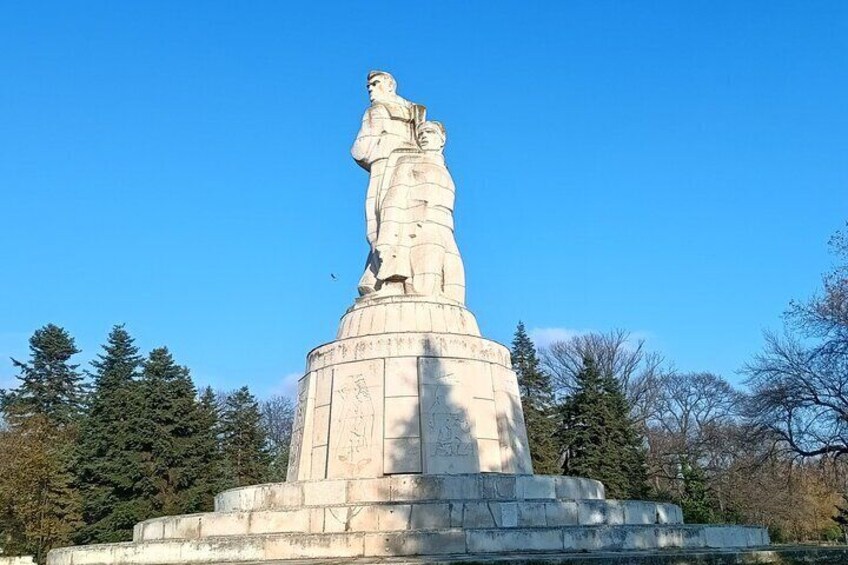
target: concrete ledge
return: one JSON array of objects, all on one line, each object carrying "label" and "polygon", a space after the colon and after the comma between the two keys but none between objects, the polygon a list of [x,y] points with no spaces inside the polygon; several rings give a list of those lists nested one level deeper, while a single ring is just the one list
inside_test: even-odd
[{"label": "concrete ledge", "polygon": [[0,565],[35,565],[34,561],[33,556],[26,555],[28,556],[0,556]]},{"label": "concrete ledge", "polygon": [[395,332],[341,339],[319,346],[310,351],[307,356],[307,371],[315,370],[331,365],[371,359],[381,359],[389,357],[428,357],[469,359],[486,361],[511,369],[510,354],[506,347],[496,342],[480,337],[434,330],[430,332]]},{"label": "concrete ledge", "polygon": [[479,327],[474,316],[464,305],[447,300],[437,300],[432,297],[404,295],[377,298],[360,298],[342,317],[336,339],[342,339],[381,334],[389,332],[430,332],[448,328],[454,333],[480,337]]},{"label": "concrete ledge", "polygon": [[239,535],[188,540],[164,540],[65,548],[53,550],[48,554],[47,565],[191,565],[279,561],[287,559],[377,557],[390,555],[497,554],[518,551],[626,551],[633,550],[726,548],[726,544],[738,544],[737,549],[768,545],[768,536],[764,528],[748,527],[681,525],[656,526],[581,526],[518,528],[443,529],[430,531],[350,532],[312,534],[294,533]]},{"label": "concrete ledge", "polygon": [[[267,565],[338,565],[342,563],[353,565],[481,565],[485,564],[510,565],[750,565],[758,564],[793,565],[843,565],[848,562],[848,547],[837,547],[792,546],[769,549],[695,551],[680,550],[674,551],[645,551],[585,553],[527,553],[489,554],[484,557],[473,555],[446,555],[422,558],[410,557],[358,558],[339,560],[323,560],[319,559],[272,561]],[[227,562],[219,565],[232,565]]]},{"label": "concrete ledge", "polygon": [[[133,540],[137,542],[158,540],[193,539],[275,533],[311,533],[425,531],[453,528],[512,528],[617,525],[671,525],[683,523],[681,509],[671,504],[636,501],[581,500],[575,501],[548,500],[451,500],[445,501],[403,502],[405,501],[295,508],[287,510],[274,510],[219,512],[155,518],[140,523],[135,527]],[[733,538],[733,531],[720,530],[711,534],[715,542],[727,545],[744,545]]]},{"label": "concrete ledge", "polygon": [[[501,474],[497,473],[438,475],[395,475],[381,478],[324,480],[263,484],[227,490],[215,496],[215,511],[220,512],[294,509],[302,506],[306,507],[363,503],[466,500],[601,500],[605,497],[603,484],[598,481],[579,477]],[[673,521],[675,516],[670,515],[668,520]],[[669,508],[673,515],[675,509]]]}]

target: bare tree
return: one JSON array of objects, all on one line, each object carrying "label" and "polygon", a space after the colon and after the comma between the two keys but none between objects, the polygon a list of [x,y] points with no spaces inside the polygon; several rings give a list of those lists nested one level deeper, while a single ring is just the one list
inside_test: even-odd
[{"label": "bare tree", "polygon": [[798,457],[810,457],[828,455],[837,457],[848,453],[848,230],[835,234],[830,243],[832,251],[843,261],[823,277],[823,293],[804,303],[793,303],[785,316],[786,326],[783,336],[767,332],[764,351],[745,367],[752,394],[748,409],[750,420],[762,428],[771,432]]},{"label": "bare tree", "polygon": [[738,425],[742,395],[723,379],[711,373],[693,373],[683,374],[670,372],[659,376],[656,396],[645,434],[649,447],[648,459],[649,474],[656,490],[682,494],[683,485],[681,471],[684,465],[695,465],[705,473],[711,486],[717,486],[722,475],[735,464],[740,453],[747,453],[747,445],[744,430]]},{"label": "bare tree", "polygon": [[276,395],[262,402],[260,408],[264,425],[268,433],[269,445],[273,458],[273,466],[272,473],[277,480],[284,480],[288,464],[288,458],[294,420],[295,406],[292,398]]},{"label": "bare tree", "polygon": [[650,418],[650,424],[674,439],[678,449],[692,458],[702,458],[705,448],[723,428],[735,422],[740,414],[742,396],[726,380],[712,373],[703,372],[686,374],[666,373],[659,377],[659,386],[654,405],[655,409]]},{"label": "bare tree", "polygon": [[634,420],[639,426],[644,426],[654,409],[658,390],[658,380],[665,370],[663,360],[659,354],[645,351],[644,340],[633,340],[628,332],[618,329],[605,333],[591,333],[575,336],[568,340],[555,342],[540,351],[542,363],[551,376],[558,396],[570,395],[574,389],[576,377],[583,368],[584,358],[589,357],[593,358],[601,372],[613,375],[620,383],[630,404]]}]

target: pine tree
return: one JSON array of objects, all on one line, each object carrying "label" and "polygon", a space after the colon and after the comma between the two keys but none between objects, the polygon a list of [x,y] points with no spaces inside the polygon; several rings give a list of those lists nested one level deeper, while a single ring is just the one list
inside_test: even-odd
[{"label": "pine tree", "polygon": [[143,406],[139,427],[142,432],[141,448],[145,470],[144,476],[137,486],[142,497],[149,505],[151,515],[168,515],[192,512],[208,508],[215,488],[215,477],[208,474],[216,458],[213,432],[208,427],[187,368],[176,364],[166,347],[153,349],[144,363],[140,387]]},{"label": "pine tree", "polygon": [[144,469],[139,445],[142,440],[140,428],[142,399],[140,395],[138,381],[142,359],[139,355],[133,339],[122,326],[114,326],[100,355],[92,362],[94,386],[81,431],[77,471],[84,500],[84,518],[87,525],[76,538],[79,543],[101,543],[131,540],[133,525],[146,517],[151,508],[140,500],[137,485],[144,477]]},{"label": "pine tree", "polygon": [[683,482],[683,496],[679,502],[683,511],[685,523],[714,523],[718,521],[718,503],[708,489],[705,473],[696,463],[684,456],[681,461],[681,471]]},{"label": "pine tree", "polygon": [[629,416],[629,407],[618,382],[613,376],[601,374],[593,358],[586,357],[582,371],[577,375],[575,392],[562,405],[562,421],[559,435],[566,455],[563,470],[565,474],[588,477],[604,482],[609,498],[637,498],[644,495],[646,488],[645,458],[641,440]]},{"label": "pine tree", "polygon": [[554,406],[554,395],[550,376],[541,368],[534,344],[527,334],[523,323],[519,321],[512,345],[512,364],[517,376],[533,468],[537,474],[555,474],[559,472],[558,464],[559,452],[555,436],[557,427]]},{"label": "pine tree", "polygon": [[225,400],[220,422],[221,448],[227,476],[231,486],[241,486],[259,483],[265,480],[269,472],[271,461],[267,448],[267,434],[262,425],[261,416],[257,402],[246,386],[227,396]]},{"label": "pine tree", "polygon": [[0,527],[4,550],[33,554],[41,562],[50,548],[68,544],[75,529],[80,526],[80,499],[74,487],[74,446],[78,436],[78,421],[83,392],[78,366],[70,363],[72,356],[79,352],[72,338],[63,328],[50,324],[36,331],[30,339],[30,359],[26,362],[12,361],[20,371],[18,389],[2,394],[2,409],[6,427],[0,434]]},{"label": "pine tree", "polygon": [[199,409],[200,435],[198,439],[198,451],[203,454],[206,480],[195,490],[194,495],[197,499],[193,504],[201,511],[213,511],[214,495],[229,486],[223,473],[224,469],[222,456],[218,439],[219,422],[220,418],[217,398],[212,388],[207,386],[200,395],[198,409]]},{"label": "pine tree", "polygon": [[22,362],[12,359],[13,365],[21,371],[17,378],[21,381],[17,389],[11,392],[4,392],[2,396],[2,407],[7,419],[11,420],[37,415],[43,416],[50,423],[58,427],[67,426],[79,416],[83,396],[82,375],[77,371],[78,365],[69,363],[71,357],[80,352],[76,347],[74,340],[66,330],[53,324],[49,324],[35,331],[29,341],[30,357],[29,362]]}]

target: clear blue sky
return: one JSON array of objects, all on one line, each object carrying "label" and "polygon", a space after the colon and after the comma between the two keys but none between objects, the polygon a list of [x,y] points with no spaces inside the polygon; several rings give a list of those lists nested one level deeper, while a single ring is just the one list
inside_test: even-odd
[{"label": "clear blue sky", "polygon": [[[848,1],[581,2],[59,2],[2,2],[0,10],[0,357],[24,356],[31,331],[51,321],[68,328],[89,360],[114,323],[125,323],[144,350],[166,343],[200,384],[229,389],[247,383],[259,396],[286,389],[309,349],[334,337],[338,319],[351,303],[366,251],[362,210],[366,177],[347,154],[366,104],[365,74],[374,67],[394,72],[404,96],[422,104],[448,128],[447,158],[458,188],[457,235],[468,273],[468,302],[488,337],[508,343],[519,318],[540,337],[575,330],[630,329],[682,369],[715,371],[729,377],[760,348],[763,328],[777,328],[789,299],[809,297],[830,263],[825,240],[848,219]],[[1,361],[0,386],[13,382],[12,364]]]}]

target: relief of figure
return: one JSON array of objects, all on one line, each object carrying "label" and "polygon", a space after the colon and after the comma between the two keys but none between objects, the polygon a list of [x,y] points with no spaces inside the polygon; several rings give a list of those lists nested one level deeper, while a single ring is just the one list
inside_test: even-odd
[{"label": "relief of figure", "polygon": [[378,218],[377,211],[381,197],[379,190],[383,176],[392,172],[386,168],[389,157],[397,149],[417,149],[415,134],[417,124],[424,120],[426,109],[399,96],[396,92],[396,82],[390,73],[379,71],[372,71],[367,77],[367,84],[371,105],[364,114],[360,128],[351,150],[352,157],[363,168],[370,173],[365,205],[366,233],[370,249],[364,272],[358,286],[359,294],[364,295],[372,292],[378,287],[376,275],[378,268],[375,247],[378,231]]},{"label": "relief of figure", "polygon": [[339,391],[341,398],[341,427],[337,452],[338,459],[358,469],[368,464],[371,460],[371,445],[374,428],[375,412],[372,398],[364,377],[351,377]]},{"label": "relief of figure", "polygon": [[435,389],[435,399],[429,408],[427,426],[433,439],[431,446],[431,454],[436,456],[451,457],[461,457],[473,455],[474,446],[471,427],[463,408],[451,406],[447,400],[447,396],[450,390],[449,386],[437,385]]}]

